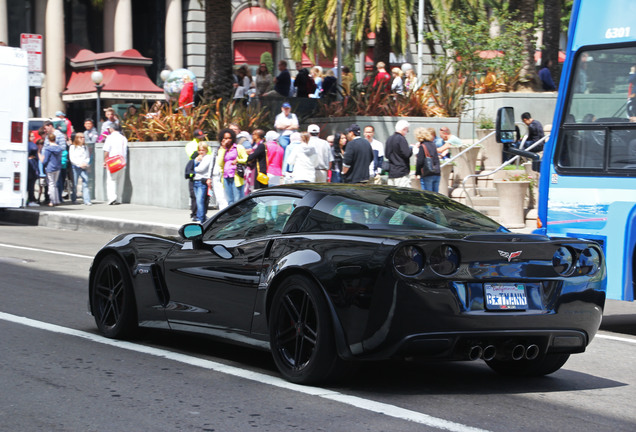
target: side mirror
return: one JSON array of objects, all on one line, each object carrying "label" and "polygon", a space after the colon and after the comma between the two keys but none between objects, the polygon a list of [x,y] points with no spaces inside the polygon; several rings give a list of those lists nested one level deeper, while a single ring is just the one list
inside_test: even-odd
[{"label": "side mirror", "polygon": [[179,230],[179,233],[181,237],[188,240],[192,240],[192,247],[195,249],[201,249],[209,251],[224,259],[229,259],[233,258],[232,253],[222,245],[208,245],[203,242],[203,230],[202,225],[195,223],[184,224]]},{"label": "side mirror", "polygon": [[195,240],[203,235],[203,230],[201,225],[197,223],[190,223],[182,226],[179,230],[179,234],[182,238],[187,239]]},{"label": "side mirror", "polygon": [[513,143],[515,140],[515,135],[514,108],[510,107],[503,107],[498,109],[496,119],[496,141],[500,143]]}]

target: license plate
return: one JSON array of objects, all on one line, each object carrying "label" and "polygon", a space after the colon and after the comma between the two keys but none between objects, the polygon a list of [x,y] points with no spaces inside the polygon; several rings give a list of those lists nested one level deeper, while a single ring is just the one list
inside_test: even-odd
[{"label": "license plate", "polygon": [[524,310],[528,308],[527,298],[524,284],[485,284],[484,286],[485,290],[486,308],[490,310]]}]

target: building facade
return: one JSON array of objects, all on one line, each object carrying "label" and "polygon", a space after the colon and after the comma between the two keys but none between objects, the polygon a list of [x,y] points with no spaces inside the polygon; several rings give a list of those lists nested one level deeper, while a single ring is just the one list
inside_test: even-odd
[{"label": "building facade", "polygon": [[[43,67],[40,86],[31,87],[31,105],[34,115],[39,112],[44,117],[49,117],[59,110],[66,112],[75,125],[81,125],[86,114],[95,114],[94,101],[63,96],[68,90],[69,81],[79,64],[86,68],[87,64],[72,57],[80,51],[92,53],[98,58],[104,53],[136,50],[141,58],[149,79],[158,86],[162,85],[161,70],[187,68],[195,74],[200,88],[204,80],[205,66],[205,14],[200,0],[105,0],[98,2],[91,0],[0,0],[0,41],[19,48],[22,33],[43,35]],[[261,53],[271,52],[274,64],[280,59],[290,60],[289,43],[282,37],[281,24],[272,12],[256,6],[256,1],[232,0],[233,40],[234,63],[255,66],[259,64]],[[372,55],[366,53],[360,56],[356,69],[360,80],[365,69],[373,68]],[[325,68],[334,66],[334,59],[324,59],[309,55],[303,55],[303,65],[318,63]],[[122,99],[103,100],[104,105],[115,104],[140,103],[138,99],[128,98],[122,93]],[[395,62],[413,62],[413,56],[408,54]],[[417,52],[412,43],[410,52]]]}]

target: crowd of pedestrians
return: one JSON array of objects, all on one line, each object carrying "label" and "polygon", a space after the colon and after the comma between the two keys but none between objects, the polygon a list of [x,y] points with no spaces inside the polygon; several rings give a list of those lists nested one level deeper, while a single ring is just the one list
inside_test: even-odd
[{"label": "crowd of pedestrians", "polygon": [[416,174],[423,190],[438,191],[440,180],[440,160],[444,158],[450,146],[462,143],[443,126],[438,137],[434,128],[418,128],[414,132],[417,141],[411,144],[406,140],[411,126],[406,120],[397,121],[394,132],[384,144],[375,138],[375,129],[373,125],[367,125],[363,128],[356,124],[351,125],[343,131],[322,138],[320,126],[312,124],[301,132],[297,117],[291,111],[291,105],[285,101],[275,122],[276,130],[265,131],[259,128],[251,132],[242,131],[238,125],[232,124],[218,134],[219,147],[215,151],[201,144],[206,138],[202,131],[196,130],[194,140],[186,145],[186,152],[191,159],[186,167],[186,178],[190,180],[191,214],[192,221],[205,222],[209,196],[213,195],[220,209],[236,202],[256,190],[282,184],[305,183],[343,183],[358,184],[387,182],[390,186],[411,187],[411,157],[416,155]]},{"label": "crowd of pedestrians", "polygon": [[[113,108],[106,108],[104,112],[105,118],[100,131],[96,130],[94,119],[86,118],[84,122],[84,131],[77,133],[62,111],[58,111],[52,120],[45,121],[40,129],[29,133],[27,187],[28,196],[27,206],[47,205],[51,207],[62,204],[66,198],[76,205],[80,196],[84,205],[91,206],[91,172],[94,168],[94,155],[90,152],[96,142],[103,142],[104,164],[106,171],[106,184],[108,204],[115,205],[121,203],[127,154],[127,140],[122,132],[119,119]],[[126,115],[137,115],[130,108]],[[40,194],[36,198],[36,185],[38,185]],[[81,195],[78,192],[78,188],[81,183]]]},{"label": "crowd of pedestrians", "polygon": [[[320,66],[305,67],[302,62],[296,62],[294,76],[288,68],[288,63],[284,60],[280,60],[277,66],[278,72],[273,74],[265,63],[260,63],[253,77],[247,64],[240,65],[234,72],[233,99],[243,101],[246,105],[253,98],[272,96],[307,98],[335,98],[338,91],[338,73],[341,73],[341,90],[344,95],[350,94],[354,78],[348,67],[324,69]],[[394,94],[407,94],[417,89],[418,81],[412,66],[408,62],[399,67],[394,67],[389,75],[384,62],[377,62],[376,70],[368,75],[364,82],[366,86],[380,87]]]}]

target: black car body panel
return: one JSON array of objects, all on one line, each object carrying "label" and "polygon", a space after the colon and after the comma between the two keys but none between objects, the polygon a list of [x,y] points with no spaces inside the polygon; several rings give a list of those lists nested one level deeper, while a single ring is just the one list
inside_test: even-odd
[{"label": "black car body panel", "polygon": [[[219,213],[203,226],[203,238],[162,237],[146,234],[119,235],[99,252],[94,263],[113,253],[125,262],[133,284],[139,325],[203,333],[268,349],[271,302],[278,285],[291,275],[301,274],[315,281],[328,301],[339,357],[353,359],[381,359],[399,356],[463,359],[470,346],[494,344],[504,350],[513,343],[537,344],[544,353],[574,353],[584,351],[600,326],[605,297],[604,289],[605,269],[600,249],[591,242],[573,239],[553,239],[536,235],[511,233],[468,208],[458,207],[469,216],[456,223],[471,227],[483,222],[485,230],[459,231],[443,227],[427,230],[397,224],[390,229],[361,224],[352,215],[333,221],[319,207],[334,208],[329,202],[345,199],[363,200],[372,195],[373,202],[413,202],[421,197],[446,210],[449,200],[436,194],[388,187],[329,185],[293,185],[262,190]],[[246,233],[235,238],[205,238],[219,226],[245,216],[243,210],[257,199],[293,202],[288,213],[271,214],[271,226],[245,226]],[[486,286],[495,291],[511,286],[525,293],[528,306],[487,307]],[[573,261],[590,252],[599,254],[600,264],[594,270],[574,264],[562,275],[555,254],[570,254]],[[421,268],[410,275],[398,272],[397,257],[406,250],[415,252]],[[431,265],[440,254],[452,255],[452,264]],[[90,293],[95,288],[92,265]]]}]

